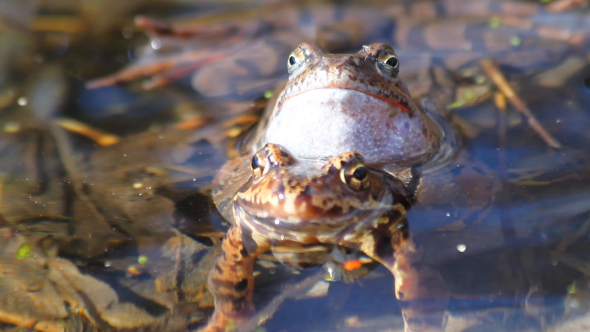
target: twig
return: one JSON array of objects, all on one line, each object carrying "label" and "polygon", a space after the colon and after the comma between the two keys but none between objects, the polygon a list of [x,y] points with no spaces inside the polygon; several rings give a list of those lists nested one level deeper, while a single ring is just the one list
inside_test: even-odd
[{"label": "twig", "polygon": [[563,252],[567,247],[582,237],[587,235],[590,230],[590,218],[588,218],[581,227],[578,228],[575,234],[568,236],[567,235],[563,237],[557,247],[556,247],[554,251],[560,253],[558,252]]},{"label": "twig", "polygon": [[98,209],[89,196],[82,187],[82,176],[78,171],[72,158],[74,155],[73,148],[67,138],[65,130],[53,123],[48,123],[49,130],[56,144],[58,155],[69,180],[70,180],[72,189],[82,204],[95,216],[97,220],[105,224],[110,225],[106,218]]},{"label": "twig", "polygon": [[571,256],[563,254],[558,256],[557,255],[557,260],[561,263],[567,266],[577,270],[584,274],[586,276],[590,276],[590,264],[584,260]]},{"label": "twig", "polygon": [[482,59],[480,62],[481,67],[497,86],[500,90],[509,100],[516,110],[524,115],[529,124],[550,147],[557,148],[561,148],[561,144],[547,132],[541,124],[540,124],[521,98],[516,94],[496,65],[489,59]]},{"label": "twig", "polygon": [[109,146],[117,143],[121,140],[117,135],[106,133],[91,127],[89,125],[85,124],[73,119],[67,118],[62,118],[54,120],[57,125],[67,130],[84,136],[92,140],[101,146]]}]

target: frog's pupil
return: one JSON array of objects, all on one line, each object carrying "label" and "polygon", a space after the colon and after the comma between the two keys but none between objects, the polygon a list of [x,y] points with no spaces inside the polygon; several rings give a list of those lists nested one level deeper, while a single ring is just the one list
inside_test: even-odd
[{"label": "frog's pupil", "polygon": [[361,166],[362,167],[358,167],[354,172],[352,176],[357,179],[359,180],[363,180],[367,176],[367,172],[366,168]]},{"label": "frog's pupil", "polygon": [[390,57],[386,62],[386,64],[394,68],[398,65],[398,59],[395,57]]},{"label": "frog's pupil", "polygon": [[252,158],[252,162],[251,165],[252,169],[256,169],[260,167],[260,165],[258,157],[256,155]]},{"label": "frog's pupil", "polygon": [[296,60],[294,56],[290,56],[288,60],[289,61],[289,65],[292,66],[296,64]]}]

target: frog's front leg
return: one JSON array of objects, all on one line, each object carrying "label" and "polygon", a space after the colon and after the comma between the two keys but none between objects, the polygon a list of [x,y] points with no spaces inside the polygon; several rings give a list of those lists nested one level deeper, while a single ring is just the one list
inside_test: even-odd
[{"label": "frog's front leg", "polygon": [[439,331],[444,330],[445,314],[449,298],[449,291],[448,286],[438,271],[431,267],[421,262],[421,250],[417,248],[410,235],[406,246],[394,252],[393,264],[388,262],[383,264],[394,274],[396,297],[400,302],[406,332],[417,331]]},{"label": "frog's front leg", "polygon": [[[439,272],[421,262],[422,254],[421,249],[417,247],[409,231],[407,219],[395,209],[380,218],[374,228],[370,228],[353,239],[344,237],[347,240],[356,242],[358,248],[370,257],[382,263],[394,276],[396,298],[400,301],[406,332],[413,331],[429,331],[442,330],[444,323],[444,318],[449,296],[449,289]],[[351,242],[342,244],[346,246],[351,246]]]},{"label": "frog's front leg", "polygon": [[266,239],[252,238],[252,233],[249,227],[237,221],[228,231],[222,243],[222,251],[217,263],[209,275],[209,290],[213,293],[215,300],[215,311],[209,322],[200,332],[225,332],[228,325],[248,318],[254,311],[252,300],[254,283],[253,276],[253,267],[256,256],[268,250],[270,246]]}]

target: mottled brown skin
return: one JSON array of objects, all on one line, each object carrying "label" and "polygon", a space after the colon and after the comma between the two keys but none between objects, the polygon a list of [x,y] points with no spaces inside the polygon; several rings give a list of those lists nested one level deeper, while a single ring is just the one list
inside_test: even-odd
[{"label": "mottled brown skin", "polygon": [[274,247],[321,244],[342,246],[361,251],[387,267],[395,277],[395,296],[406,303],[403,310],[408,327],[425,324],[423,320],[414,318],[424,314],[425,302],[430,303],[426,309],[437,317],[439,327],[448,296],[447,289],[439,274],[432,269],[420,263],[421,253],[412,240],[405,215],[411,204],[411,195],[404,184],[387,173],[366,166],[361,155],[351,152],[336,156],[320,168],[315,161],[298,161],[278,145],[268,144],[251,159],[238,164],[238,169],[249,165],[251,174],[248,182],[228,201],[219,201],[225,196],[217,196],[232,179],[225,177],[219,182],[214,195],[223,214],[233,223],[223,242],[221,256],[216,266],[210,273],[209,286],[215,297],[215,311],[209,323],[202,331],[224,331],[228,323],[247,319],[253,313],[252,296],[254,286],[252,272],[254,261],[258,255]]}]

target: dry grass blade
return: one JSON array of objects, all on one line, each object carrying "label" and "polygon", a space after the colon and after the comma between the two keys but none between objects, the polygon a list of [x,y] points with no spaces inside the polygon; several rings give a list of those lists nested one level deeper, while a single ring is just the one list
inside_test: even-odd
[{"label": "dry grass blade", "polygon": [[584,260],[571,256],[563,254],[557,257],[557,261],[563,264],[579,271],[585,275],[586,276],[590,276],[590,264],[588,263]]},{"label": "dry grass blade", "polygon": [[55,122],[58,126],[70,131],[84,136],[94,141],[101,146],[109,146],[118,143],[121,139],[116,135],[112,134],[103,132],[89,126],[76,120],[71,119],[67,118],[63,118],[59,119],[56,119]]},{"label": "dry grass blade", "polygon": [[500,90],[508,99],[518,112],[523,114],[529,124],[550,147],[557,148],[561,148],[561,144],[548,132],[545,129],[537,120],[530,110],[528,108],[523,100],[517,95],[508,82],[505,77],[491,59],[482,59],[480,62],[481,67],[492,80]]},{"label": "dry grass blade", "polygon": [[588,4],[588,0],[557,0],[547,5],[546,9],[550,12],[563,12],[569,10],[579,9],[587,6]]}]

